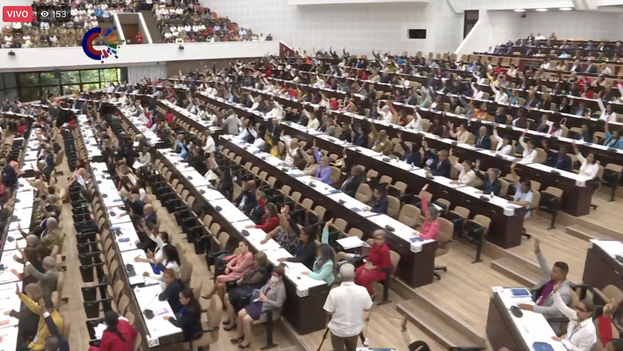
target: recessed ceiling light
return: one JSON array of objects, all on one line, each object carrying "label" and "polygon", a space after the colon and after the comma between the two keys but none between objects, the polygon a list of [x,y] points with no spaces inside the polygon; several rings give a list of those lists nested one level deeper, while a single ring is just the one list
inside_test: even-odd
[{"label": "recessed ceiling light", "polygon": [[539,8],[535,10],[538,12],[546,12],[549,10],[544,8],[543,8]]},{"label": "recessed ceiling light", "polygon": [[565,8],[560,8],[560,11],[571,11],[574,9],[569,7],[563,7]]},{"label": "recessed ceiling light", "polygon": [[525,10],[523,9],[516,9],[513,11],[518,12],[525,12]]}]

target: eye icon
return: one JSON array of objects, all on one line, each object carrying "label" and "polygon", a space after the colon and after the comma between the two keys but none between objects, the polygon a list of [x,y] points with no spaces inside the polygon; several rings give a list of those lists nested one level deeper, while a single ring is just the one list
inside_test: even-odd
[{"label": "eye icon", "polygon": [[45,11],[43,11],[40,13],[41,17],[47,17],[49,16],[49,12],[44,10]]}]

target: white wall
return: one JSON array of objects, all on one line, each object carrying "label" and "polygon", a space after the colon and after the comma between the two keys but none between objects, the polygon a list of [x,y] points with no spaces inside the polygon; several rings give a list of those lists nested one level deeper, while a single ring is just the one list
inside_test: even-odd
[{"label": "white wall", "polygon": [[459,57],[464,54],[471,54],[475,52],[486,52],[490,46],[494,46],[498,44],[505,43],[509,39],[518,37],[518,24],[519,16],[515,16],[514,12],[510,13],[506,11],[494,11],[480,10],[478,22],[461,44],[456,53]]},{"label": "white wall", "polygon": [[8,49],[0,50],[0,72],[6,72],[80,68],[96,68],[133,66],[158,63],[164,65],[166,61],[204,60],[217,59],[261,57],[267,53],[277,54],[279,49],[279,41],[269,42],[230,42],[208,43],[184,43],[185,50],[179,50],[177,44],[124,45],[119,48],[118,59],[110,58],[101,63],[90,59],[84,54],[82,47],[46,48],[13,49],[17,56],[7,56]]},{"label": "white wall", "polygon": [[[255,33],[272,34],[274,40],[283,41],[296,49],[300,48],[311,52],[312,48],[327,50],[331,47],[340,51],[344,47],[352,54],[366,54],[370,56],[373,49],[377,51],[399,53],[406,51],[413,54],[417,51],[453,52],[462,40],[463,16],[454,12],[446,0],[434,0],[427,4],[396,3],[378,4],[289,6],[287,0],[201,0],[202,4],[244,27],[250,27]],[[408,40],[407,29],[427,29],[427,40]]]},{"label": "white wall", "polygon": [[376,3],[429,3],[431,0],[288,0],[288,5],[316,5],[339,4],[353,4]]},{"label": "white wall", "polygon": [[[449,0],[456,11],[483,9],[492,9],[503,10],[520,8],[525,9],[563,7],[574,7],[572,0]],[[591,1],[598,1],[596,0],[588,0]]]},{"label": "white wall", "polygon": [[[621,23],[623,20],[621,13],[616,13],[589,11],[572,11],[568,12],[556,11],[549,11],[547,12],[526,12],[527,18],[518,20],[518,37],[527,37],[531,32],[535,35],[540,32],[547,37],[554,31],[558,38],[578,38],[599,40],[603,39],[616,40],[623,39],[623,31],[621,31]],[[520,14],[514,14],[517,18]]]}]

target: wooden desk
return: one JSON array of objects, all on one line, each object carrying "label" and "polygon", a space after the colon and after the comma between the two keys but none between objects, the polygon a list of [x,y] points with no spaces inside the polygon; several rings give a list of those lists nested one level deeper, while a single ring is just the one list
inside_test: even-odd
[{"label": "wooden desk", "polygon": [[[283,317],[291,324],[298,334],[302,335],[317,331],[322,330],[326,327],[326,314],[323,308],[329,289],[329,285],[323,284],[307,289],[306,295],[300,293],[295,280],[285,279],[286,293],[287,297],[282,310]],[[167,166],[175,175],[175,176],[194,197],[203,205],[204,213],[212,216],[216,222],[220,224],[223,231],[229,233],[231,237],[238,241],[245,240],[245,238],[237,227],[225,217],[223,213],[216,210],[204,196],[201,192],[201,189],[197,189],[193,186],[191,181],[185,178],[173,163],[162,153],[157,153],[157,158]]]},{"label": "wooden desk", "polygon": [[623,255],[623,245],[621,242],[612,240],[596,240],[594,239],[590,241],[590,246],[587,252],[585,263],[584,271],[582,279],[584,283],[601,290],[608,285],[613,285],[622,290],[623,290],[623,265],[613,257],[614,254]]},{"label": "wooden desk", "polygon": [[486,328],[487,336],[493,350],[498,350],[503,347],[507,348],[511,351],[534,351],[533,342],[540,342],[549,343],[552,347],[554,351],[567,351],[562,343],[553,341],[551,337],[556,336],[543,315],[528,311],[523,311],[523,317],[519,318],[513,316],[509,310],[510,306],[520,303],[526,303],[533,304],[528,290],[526,290],[527,296],[518,298],[510,295],[511,288],[493,287],[489,307]]},{"label": "wooden desk", "polygon": [[326,219],[334,216],[344,218],[348,223],[348,228],[354,227],[359,228],[364,232],[364,238],[370,238],[375,230],[381,229],[387,232],[387,243],[390,249],[400,254],[401,259],[396,275],[408,285],[414,288],[432,283],[434,278],[433,272],[434,264],[434,254],[437,244],[433,242],[422,245],[421,252],[416,253],[412,252],[410,243],[400,237],[380,226],[374,221],[374,217],[364,218],[327,196],[320,196],[308,186],[295,180],[289,175],[283,172],[278,168],[266,162],[229,140],[219,138],[219,145],[230,149],[243,158],[241,162],[251,162],[270,175],[276,177],[279,184],[287,184],[295,191],[300,192],[303,196],[313,199],[315,205],[321,205],[327,209]]}]

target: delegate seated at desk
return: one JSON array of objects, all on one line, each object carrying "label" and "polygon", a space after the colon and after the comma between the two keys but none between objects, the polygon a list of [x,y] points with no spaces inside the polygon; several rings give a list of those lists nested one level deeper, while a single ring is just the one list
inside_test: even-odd
[{"label": "delegate seated at desk", "polygon": [[542,144],[543,148],[547,154],[546,164],[551,167],[569,172],[572,172],[572,165],[573,163],[571,159],[567,154],[566,146],[561,145],[557,153],[550,150],[547,144],[547,140],[543,139]]},{"label": "delegate seated at desk", "polygon": [[[555,305],[554,294],[553,290],[556,285],[558,298],[567,306],[571,301],[572,290],[567,279],[569,268],[565,262],[555,262],[552,268],[549,266],[541,251],[539,240],[535,238],[534,243],[534,251],[544,276],[542,280],[533,288],[533,298],[536,304],[520,304],[517,306],[521,309],[543,314],[546,319],[559,318],[563,318],[563,312]],[[550,322],[550,325],[557,335],[561,327],[561,322]]]},{"label": "delegate seated at desk", "polygon": [[163,281],[166,285],[166,286],[163,292],[158,295],[158,299],[161,301],[168,301],[172,309],[174,314],[178,314],[182,306],[181,306],[180,302],[179,295],[184,289],[184,285],[181,280],[177,279],[176,275],[175,270],[171,269],[167,269],[162,273]]},{"label": "delegate seated at desk", "polygon": [[256,185],[254,180],[249,180],[242,183],[242,192],[235,201],[235,206],[247,215],[249,215],[252,209],[258,206],[258,202],[256,196]]},{"label": "delegate seated at desk", "polygon": [[477,159],[474,171],[477,177],[483,180],[483,189],[482,193],[487,194],[487,195],[492,194],[495,196],[499,196],[501,191],[502,185],[499,177],[501,173],[499,169],[495,168],[491,168],[487,170],[486,174],[481,172],[479,169],[480,165],[480,161]]},{"label": "delegate seated at desk", "polygon": [[362,182],[365,181],[365,175],[361,167],[352,167],[350,172],[350,176],[341,184],[340,190],[347,195],[353,198],[355,198],[357,190]]},{"label": "delegate seated at desk", "polygon": [[277,259],[280,262],[298,262],[304,264],[308,269],[313,270],[314,263],[316,258],[317,250],[316,241],[316,231],[315,227],[311,227],[307,226],[309,227],[304,227],[299,236],[299,242],[295,249],[295,253],[294,257],[282,258]]},{"label": "delegate seated at desk", "polygon": [[445,150],[440,150],[435,154],[434,149],[429,149],[426,141],[422,142],[425,152],[425,156],[428,172],[434,176],[450,177],[451,170],[452,166],[450,161],[448,158],[448,152]]},{"label": "delegate seated at desk", "polygon": [[374,291],[372,288],[372,282],[384,280],[388,269],[392,274],[393,268],[390,256],[390,250],[386,243],[386,235],[384,230],[376,230],[373,235],[374,242],[372,245],[369,255],[365,264],[357,268],[355,274],[355,284],[365,287],[370,295],[370,296],[374,296]]},{"label": "delegate seated at desk", "polygon": [[569,319],[566,334],[563,338],[557,337],[552,337],[553,340],[562,342],[566,349],[570,351],[590,351],[597,340],[596,329],[592,319],[595,306],[590,300],[586,299],[576,302],[573,308],[568,307],[560,295],[559,290],[561,287],[561,283],[557,283],[553,288],[552,292],[554,304],[554,307]]},{"label": "delegate seated at desk", "polygon": [[331,174],[330,161],[328,157],[323,155],[315,144],[315,138],[313,147],[314,151],[314,157],[319,166],[315,176],[317,180],[329,185],[332,183],[330,178]]}]

